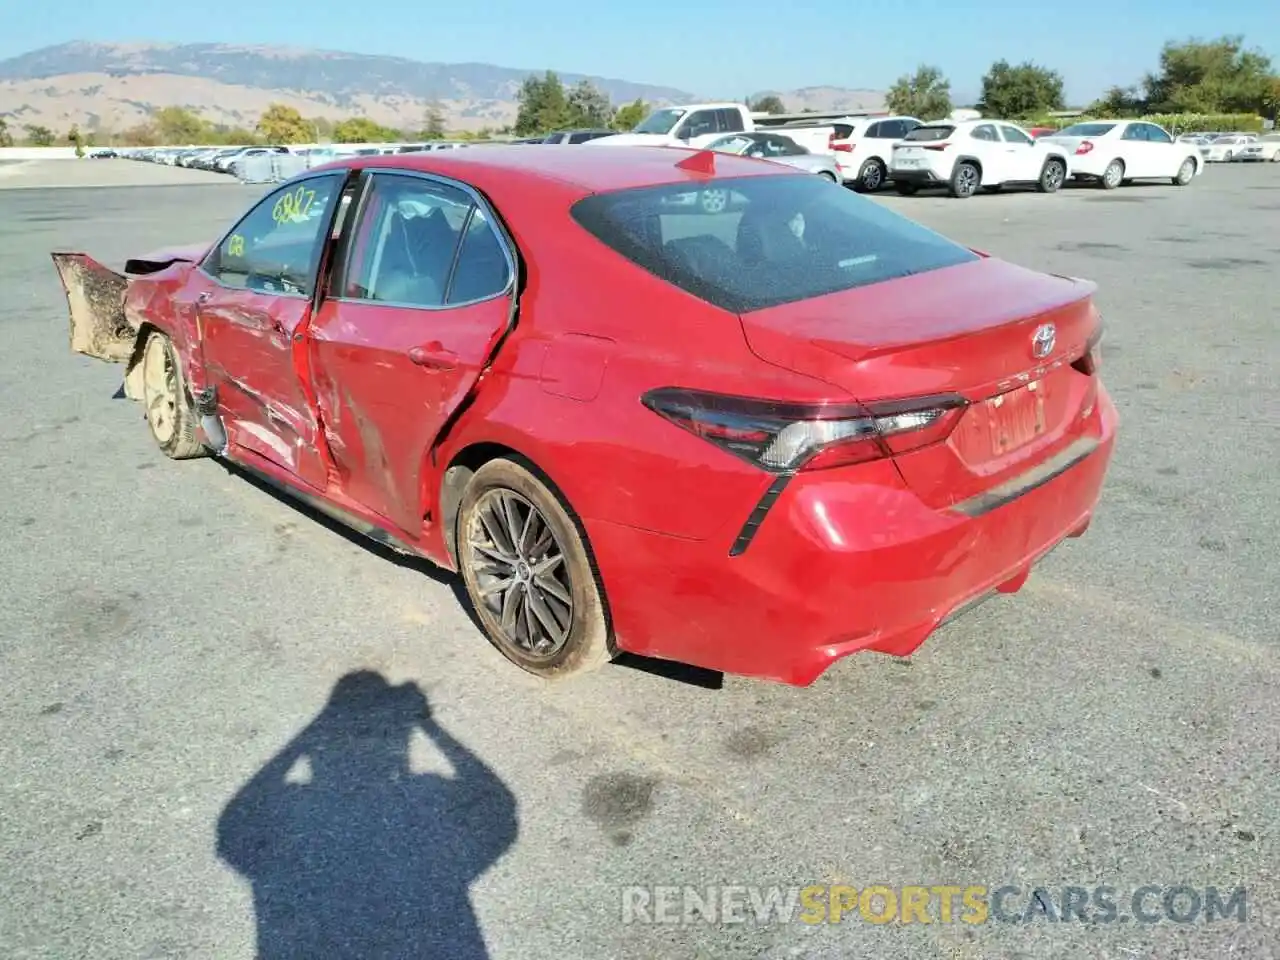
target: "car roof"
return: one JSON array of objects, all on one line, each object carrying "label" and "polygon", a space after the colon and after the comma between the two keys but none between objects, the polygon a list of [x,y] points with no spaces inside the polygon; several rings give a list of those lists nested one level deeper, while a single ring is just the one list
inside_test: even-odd
[{"label": "car roof", "polygon": [[429,173],[458,179],[486,192],[541,182],[570,188],[584,196],[591,193],[707,179],[707,174],[697,169],[683,169],[679,164],[699,153],[708,153],[712,160],[715,177],[795,174],[786,167],[709,151],[662,146],[610,146],[588,151],[546,151],[532,144],[479,145],[467,150],[352,157],[312,168],[308,173],[340,168],[371,168]]}]

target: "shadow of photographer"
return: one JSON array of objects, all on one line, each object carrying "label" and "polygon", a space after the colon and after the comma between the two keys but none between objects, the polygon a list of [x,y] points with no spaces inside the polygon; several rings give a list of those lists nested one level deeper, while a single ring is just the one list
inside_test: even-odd
[{"label": "shadow of photographer", "polygon": [[[257,926],[258,956],[263,960],[348,958],[366,960],[446,958],[450,960],[482,960],[488,954],[468,897],[469,886],[509,848],[517,836],[516,797],[488,767],[432,719],[425,694],[413,682],[394,686],[375,671],[357,671],[340,678],[322,712],[242,787],[224,809],[217,827],[218,854],[252,884]],[[410,770],[409,744],[416,729],[425,734],[453,767],[453,777]]]}]

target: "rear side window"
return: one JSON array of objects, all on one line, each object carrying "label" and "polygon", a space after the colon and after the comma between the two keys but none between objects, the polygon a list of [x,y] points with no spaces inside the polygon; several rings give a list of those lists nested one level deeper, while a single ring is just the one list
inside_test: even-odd
[{"label": "rear side window", "polygon": [[1115,128],[1116,124],[1112,123],[1081,123],[1069,126],[1058,132],[1057,136],[1080,137],[1100,137],[1105,135]]},{"label": "rear side window", "polygon": [[851,125],[847,124],[838,123],[832,125],[835,138],[838,140],[846,140],[852,135],[855,128]]},{"label": "rear side window", "polygon": [[738,110],[726,108],[718,111],[719,119],[719,130],[725,132],[739,132],[744,130],[744,124],[742,115]]},{"label": "rear side window", "polygon": [[[596,194],[578,201],[571,210],[575,219],[601,241],[642,268],[710,304],[739,313],[802,300],[977,260],[971,251],[866,198],[845,190],[832,190],[822,179],[806,174],[721,179],[696,185],[676,184]],[[709,213],[700,202],[706,190],[724,191],[728,202]]]},{"label": "rear side window", "polygon": [[955,129],[953,125],[939,124],[928,124],[919,126],[908,132],[903,139],[907,141],[925,142],[946,140],[951,136]]}]

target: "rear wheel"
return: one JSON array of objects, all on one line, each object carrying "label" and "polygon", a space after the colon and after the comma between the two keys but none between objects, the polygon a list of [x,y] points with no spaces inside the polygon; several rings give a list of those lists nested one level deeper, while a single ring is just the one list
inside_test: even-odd
[{"label": "rear wheel", "polygon": [[981,175],[977,166],[969,161],[961,161],[956,164],[950,182],[950,194],[956,198],[969,198],[976,193],[981,183]]},{"label": "rear wheel", "polygon": [[856,182],[856,189],[861,192],[873,192],[879,189],[884,185],[886,178],[886,169],[883,163],[878,159],[873,157],[864,162],[860,168]]},{"label": "rear wheel", "polygon": [[170,339],[160,331],[151,331],[146,343],[141,361],[144,409],[150,431],[161,451],[171,459],[189,459],[204,456],[209,451],[197,440],[195,410],[189,398],[178,357]]},{"label": "rear wheel", "polygon": [[1120,186],[1123,180],[1124,170],[1124,164],[1122,160],[1117,159],[1112,161],[1105,169],[1100,182],[1103,189],[1112,190]]},{"label": "rear wheel", "polygon": [[1177,176],[1173,178],[1174,185],[1183,186],[1189,184],[1195,175],[1196,167],[1195,159],[1187,158],[1180,167]]},{"label": "rear wheel", "polygon": [[832,173],[828,171],[820,171],[818,176],[834,184],[838,182],[836,176]]},{"label": "rear wheel", "polygon": [[1043,193],[1053,193],[1058,191],[1066,180],[1066,166],[1060,159],[1052,158],[1045,163],[1037,184],[1037,189]]},{"label": "rear wheel", "polygon": [[466,589],[490,642],[511,661],[531,673],[551,680],[591,671],[611,658],[602,594],[582,533],[554,493],[531,471],[513,460],[497,459],[483,465],[469,481],[458,513],[458,561]]}]

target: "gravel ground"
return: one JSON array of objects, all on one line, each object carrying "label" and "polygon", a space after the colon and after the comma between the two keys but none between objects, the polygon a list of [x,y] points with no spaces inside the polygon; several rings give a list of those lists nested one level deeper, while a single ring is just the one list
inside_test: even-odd
[{"label": "gravel ground", "polygon": [[[1037,268],[1097,279],[1108,326],[1103,373],[1120,409],[1123,431],[1102,506],[1090,533],[1049,556],[1020,594],[989,603],[945,628],[908,661],[867,655],[842,662],[809,689],[611,667],[572,685],[545,686],[507,665],[477,634],[449,577],[390,557],[209,461],[169,463],[154,449],[136,404],[114,398],[121,369],[69,354],[64,304],[47,252],[82,248],[111,263],[162,244],[207,239],[263,189],[236,186],[107,187],[191,172],[100,160],[74,167],[100,189],[40,189],[38,170],[4,178],[33,188],[0,192],[0,332],[0,523],[10,545],[0,553],[0,730],[0,940],[5,958],[219,958],[278,957],[631,958],[1083,958],[1274,957],[1280,950],[1280,776],[1276,466],[1280,461],[1275,286],[1280,260],[1280,167],[1215,167],[1192,185],[943,198],[878,199],[965,243]],[[869,923],[855,912],[839,924],[623,922],[623,889],[636,885],[810,885],[1016,885],[1003,910],[1021,915],[1035,886],[1115,887],[1116,922]],[[1129,895],[1143,886],[1247,889],[1247,921],[1138,922]],[[413,725],[425,697],[434,722]]]}]

